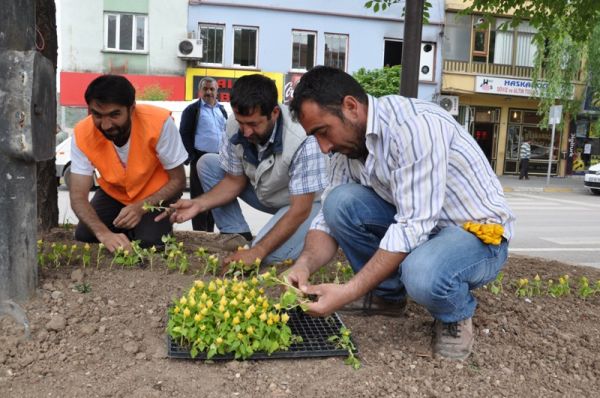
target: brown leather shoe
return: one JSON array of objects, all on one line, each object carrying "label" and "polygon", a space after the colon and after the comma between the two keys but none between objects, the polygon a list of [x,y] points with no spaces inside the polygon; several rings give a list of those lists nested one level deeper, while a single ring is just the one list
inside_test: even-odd
[{"label": "brown leather shoe", "polygon": [[406,299],[397,302],[388,301],[370,292],[368,294],[354,301],[349,303],[340,309],[340,312],[352,313],[354,315],[370,316],[371,315],[378,315],[394,317],[399,317],[404,315],[406,307]]},{"label": "brown leather shoe", "polygon": [[468,318],[458,322],[446,323],[436,320],[434,321],[433,330],[434,334],[433,343],[433,352],[435,356],[439,356],[450,359],[459,360],[464,360],[470,355],[474,340],[472,322],[472,318]]}]

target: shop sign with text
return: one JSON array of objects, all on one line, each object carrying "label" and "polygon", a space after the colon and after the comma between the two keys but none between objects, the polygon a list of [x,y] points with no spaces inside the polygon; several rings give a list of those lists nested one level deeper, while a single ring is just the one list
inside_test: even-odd
[{"label": "shop sign with text", "polygon": [[475,89],[476,92],[502,95],[530,97],[537,96],[538,90],[547,87],[547,83],[543,82],[537,84],[535,89],[531,80],[527,80],[507,78],[484,76],[476,76]]}]

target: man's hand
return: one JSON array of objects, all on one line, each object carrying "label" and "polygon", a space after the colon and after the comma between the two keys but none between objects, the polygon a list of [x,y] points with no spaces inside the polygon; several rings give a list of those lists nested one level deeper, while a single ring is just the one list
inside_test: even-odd
[{"label": "man's hand", "polygon": [[354,299],[352,295],[348,294],[346,285],[334,284],[322,284],[318,285],[308,285],[303,288],[300,288],[305,295],[317,295],[317,301],[308,304],[308,308],[307,312],[311,315],[316,316],[328,316]]},{"label": "man's hand", "polygon": [[247,250],[238,250],[229,254],[223,261],[224,266],[234,261],[242,261],[245,265],[249,266],[253,264],[257,258],[262,261],[265,255],[260,249],[255,247]]},{"label": "man's hand", "polygon": [[175,203],[170,205],[169,210],[163,212],[156,217],[154,221],[159,221],[163,219],[168,216],[171,223],[182,223],[191,219],[195,216],[201,212],[201,207],[196,201],[188,199],[180,199]]},{"label": "man's hand", "polygon": [[132,229],[141,221],[142,217],[145,213],[142,207],[144,205],[141,203],[135,203],[130,205],[126,206],[119,212],[118,216],[114,219],[113,224],[115,227],[123,229]]},{"label": "man's hand", "polygon": [[118,248],[121,247],[124,249],[131,249],[131,243],[127,237],[122,233],[114,233],[110,231],[97,234],[97,238],[100,243],[104,244],[107,249],[112,253]]},{"label": "man's hand", "polygon": [[296,264],[289,269],[283,273],[288,282],[301,290],[306,289],[310,275],[310,271],[308,267],[302,263],[296,261]]}]

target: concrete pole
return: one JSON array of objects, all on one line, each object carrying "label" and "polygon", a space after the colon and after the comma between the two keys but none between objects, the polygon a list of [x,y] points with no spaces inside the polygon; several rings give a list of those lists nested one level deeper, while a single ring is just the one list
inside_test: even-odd
[{"label": "concrete pole", "polygon": [[0,312],[15,313],[13,300],[25,300],[34,294],[37,283],[37,258],[36,253],[37,229],[36,161],[48,160],[54,156],[54,136],[48,134],[48,126],[56,124],[56,110],[53,104],[56,91],[54,70],[51,62],[36,51],[35,0],[3,0],[0,18],[0,99]]},{"label": "concrete pole", "polygon": [[410,0],[405,3],[405,11],[404,34],[402,53],[402,67],[400,93],[402,96],[416,98],[418,95],[419,69],[420,64],[421,42],[423,23],[424,0]]}]

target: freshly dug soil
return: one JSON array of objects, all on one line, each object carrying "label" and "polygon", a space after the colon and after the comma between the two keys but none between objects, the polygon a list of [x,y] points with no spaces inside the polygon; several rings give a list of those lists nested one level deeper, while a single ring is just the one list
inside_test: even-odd
[{"label": "freshly dug soil", "polygon": [[[506,267],[503,292],[496,295],[485,289],[478,290],[479,307],[473,319],[476,337],[473,354],[463,362],[435,359],[431,355],[431,318],[423,308],[410,301],[406,316],[399,318],[340,314],[358,346],[362,369],[354,370],[340,358],[214,362],[193,361],[167,358],[165,332],[167,307],[199,278],[200,260],[192,258],[189,272],[167,271],[161,259],[152,266],[109,269],[110,259],[106,257],[96,269],[94,244],[91,267],[82,268],[80,259],[73,260],[71,265],[41,269],[37,296],[24,304],[31,326],[31,340],[24,339],[23,328],[8,317],[0,318],[0,397],[294,397],[417,397],[596,396],[600,390],[600,362],[597,357],[600,346],[600,293],[582,300],[577,293],[578,280],[585,275],[593,285],[600,277],[600,270],[524,257],[511,257]],[[570,295],[556,299],[547,295],[517,298],[515,284],[518,278],[532,279],[537,273],[544,282],[568,273],[572,289]],[[182,231],[176,235],[190,255],[197,246],[211,247],[212,235]],[[57,230],[43,238],[47,247],[51,241],[73,245],[70,231]],[[81,293],[75,288],[86,283],[91,292]]]}]

